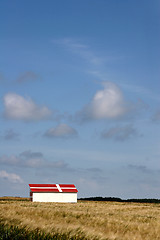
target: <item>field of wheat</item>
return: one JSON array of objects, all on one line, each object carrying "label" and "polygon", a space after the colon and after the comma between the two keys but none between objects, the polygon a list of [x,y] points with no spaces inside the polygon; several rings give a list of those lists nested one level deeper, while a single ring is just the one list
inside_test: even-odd
[{"label": "field of wheat", "polygon": [[[160,240],[160,204],[130,203],[104,202],[78,201],[78,204],[64,203],[33,203],[24,198],[22,202],[20,199],[0,199],[0,223],[5,227],[14,226],[27,231],[36,231],[52,235],[58,234],[59,238],[52,238],[55,239],[85,239],[92,240],[90,239],[117,240]],[[45,238],[50,240],[51,238]]]}]

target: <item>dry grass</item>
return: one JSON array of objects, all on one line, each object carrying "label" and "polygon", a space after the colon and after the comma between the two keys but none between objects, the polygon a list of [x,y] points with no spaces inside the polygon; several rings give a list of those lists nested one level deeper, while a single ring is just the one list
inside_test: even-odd
[{"label": "dry grass", "polygon": [[121,203],[111,202],[83,202],[79,200],[77,204],[55,203],[34,203],[27,201],[20,201],[12,200],[10,201],[4,200],[0,202],[0,219],[6,224],[12,224],[17,225],[20,227],[25,227],[32,230],[38,228],[48,233],[56,232],[63,233],[71,232],[70,233],[73,237],[80,232],[85,235],[87,239],[96,239],[119,240],[160,240],[160,204]]}]

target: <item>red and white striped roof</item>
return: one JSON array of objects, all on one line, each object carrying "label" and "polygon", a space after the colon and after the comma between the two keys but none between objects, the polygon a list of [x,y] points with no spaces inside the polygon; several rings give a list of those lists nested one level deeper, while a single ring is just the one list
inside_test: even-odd
[{"label": "red and white striped roof", "polygon": [[75,186],[74,184],[29,184],[30,190],[32,192],[50,192],[65,193],[77,193],[78,191]]}]

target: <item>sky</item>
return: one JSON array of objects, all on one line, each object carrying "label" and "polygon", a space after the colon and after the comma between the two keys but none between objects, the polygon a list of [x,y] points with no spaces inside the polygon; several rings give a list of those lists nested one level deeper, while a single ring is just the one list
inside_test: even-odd
[{"label": "sky", "polygon": [[42,1],[17,1],[8,0],[0,2],[0,161],[0,196],[14,196],[29,197],[29,183],[74,183],[78,190],[78,197],[91,197],[95,196],[129,198],[160,198],[160,56],[160,2],[156,0],[120,0],[106,0],[56,1],[52,0]]}]

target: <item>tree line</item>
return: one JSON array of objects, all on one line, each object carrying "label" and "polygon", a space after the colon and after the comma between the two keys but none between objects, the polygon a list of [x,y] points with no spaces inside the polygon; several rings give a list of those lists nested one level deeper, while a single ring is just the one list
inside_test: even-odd
[{"label": "tree line", "polygon": [[155,198],[151,199],[153,198],[149,199],[148,198],[140,199],[123,199],[115,197],[88,197],[86,198],[80,198],[77,200],[90,201],[104,201],[119,202],[128,202],[143,203],[160,203],[160,199],[153,199]]}]

